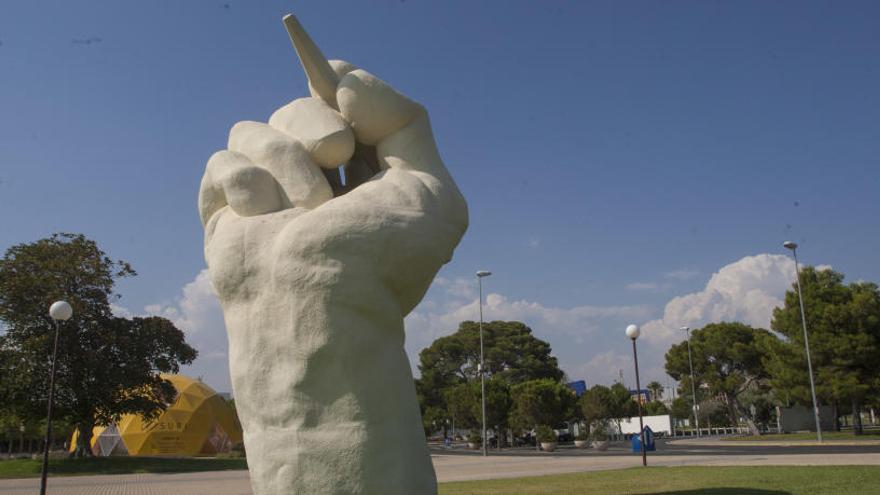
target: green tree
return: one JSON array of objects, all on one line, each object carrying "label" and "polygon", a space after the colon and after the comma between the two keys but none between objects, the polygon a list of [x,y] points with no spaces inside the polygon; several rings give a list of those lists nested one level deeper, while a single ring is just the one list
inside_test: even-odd
[{"label": "green tree", "polygon": [[[830,270],[818,270],[805,266],[800,273],[812,362],[819,401],[833,405],[835,426],[839,408],[845,404],[852,407],[855,434],[861,434],[860,412],[864,403],[880,391],[875,364],[880,358],[880,293],[876,284],[864,282],[844,284],[844,274]],[[794,284],[791,290],[786,292],[784,307],[775,309],[770,327],[785,337],[777,347],[777,352],[767,361],[776,395],[782,400],[811,406],[811,400],[798,295]]]},{"label": "green tree", "polygon": [[[844,324],[840,309],[847,304],[850,295],[843,281],[843,274],[829,270],[817,270],[806,265],[800,272],[808,330],[810,334],[811,357],[816,381],[816,389],[820,402],[829,403],[835,406],[847,397],[835,393],[835,376],[822,370],[829,366],[834,356],[832,338],[836,328]],[[784,306],[774,310],[771,328],[785,337],[777,347],[775,354],[768,362],[773,386],[786,403],[797,403],[813,407],[811,397],[797,287],[793,283],[791,289],[786,292]],[[840,376],[841,381],[849,381],[847,376]],[[832,381],[819,380],[820,375]]]},{"label": "green tree", "polygon": [[611,413],[614,417],[619,419],[632,417],[638,415],[638,405],[629,390],[621,383],[615,383],[610,388],[612,396],[611,409]]},{"label": "green tree", "polygon": [[611,391],[608,387],[601,385],[595,385],[583,393],[578,401],[584,421],[589,425],[591,425],[612,419],[616,419],[612,412],[614,408],[614,398]]},{"label": "green tree", "polygon": [[729,427],[738,426],[739,422],[731,417],[730,408],[718,400],[712,399],[706,399],[700,403],[701,426],[706,428],[721,427]]},{"label": "green tree", "polygon": [[[481,428],[482,419],[481,385],[478,379],[470,382],[461,383],[447,389],[444,394],[444,398],[447,408],[443,415],[444,420],[454,416],[456,420],[456,426],[463,428]],[[503,437],[502,432],[506,431],[508,424],[508,418],[511,405],[510,386],[503,380],[497,377],[486,380],[486,426],[488,430],[495,430],[499,436]]]},{"label": "green tree", "polygon": [[457,428],[475,428],[479,426],[481,416],[475,415],[474,412],[479,406],[480,399],[478,393],[475,393],[472,384],[468,382],[463,382],[448,388],[444,392],[444,401],[449,415],[455,419]]},{"label": "green tree", "polygon": [[[512,404],[510,386],[502,377],[494,377],[485,381],[486,392],[486,425],[487,429],[494,429],[498,438],[503,438],[502,433],[506,431],[509,423],[509,414]],[[476,399],[476,403],[473,412],[474,416],[481,418],[482,412],[480,401]],[[470,384],[474,391],[474,395],[479,399],[480,385],[479,381],[475,381]]]},{"label": "green tree", "polygon": [[650,391],[652,401],[657,401],[661,400],[662,395],[665,388],[659,381],[653,381],[648,384],[646,388]]},{"label": "green tree", "polygon": [[[486,420],[486,430],[494,430],[498,438],[503,439],[503,434],[507,429],[509,421],[509,414],[512,403],[510,387],[506,381],[499,377],[493,377],[486,380],[485,384]],[[469,395],[468,403],[470,407],[469,416],[476,422],[476,427],[480,427],[482,419],[481,385],[479,379],[458,386],[467,388]]]},{"label": "green tree", "polygon": [[[706,384],[711,397],[724,397],[727,407],[727,414],[731,424],[738,424],[740,418],[744,418],[752,434],[759,435],[759,430],[741,401],[741,397],[748,391],[765,387],[768,376],[764,363],[767,358],[767,349],[771,347],[777,339],[765,329],[756,329],[740,323],[727,322],[706,325],[704,328],[693,331],[691,337],[691,345],[695,378],[699,384]],[[684,388],[690,388],[690,370],[688,359],[687,343],[683,342],[672,346],[666,354],[666,372],[675,379],[681,381]]]},{"label": "green tree", "polygon": [[[19,444],[23,443],[25,430],[25,425],[22,419],[15,415],[7,412],[0,412],[0,432],[7,443],[6,445],[8,454],[12,454],[15,449],[15,444],[17,439]],[[19,448],[19,451],[24,450]]]},{"label": "green tree", "polygon": [[777,426],[775,409],[779,401],[776,397],[773,389],[768,387],[759,387],[748,391],[741,397],[741,401],[745,404],[749,404],[749,412],[754,421],[760,426],[768,428],[774,428]]},{"label": "green tree", "polygon": [[[46,418],[32,419],[23,418],[7,412],[0,412],[0,433],[7,442],[6,451],[9,455],[13,452],[31,452],[44,440],[45,432]],[[62,438],[72,433],[72,428],[67,422],[55,420],[53,424],[53,432],[58,432]]]},{"label": "green tree", "polygon": [[[548,343],[533,336],[531,328],[520,322],[510,321],[494,321],[483,324],[485,370],[487,383],[498,380],[510,386],[525,381],[544,378],[560,381],[564,375],[560,369]],[[458,331],[451,335],[439,338],[420,353],[420,378],[415,382],[423,415],[431,409],[450,411],[450,405],[447,401],[447,391],[461,384],[475,382],[479,387],[479,374],[477,370],[480,353],[479,324],[471,321],[465,321],[460,324]],[[507,417],[509,409],[502,408],[506,402],[502,393],[496,406],[492,410]],[[462,399],[464,392],[458,390],[456,397]]]},{"label": "green tree", "polygon": [[858,385],[849,387],[855,435],[862,434],[861,412],[865,404],[880,394],[880,376],[876,371],[876,364],[880,359],[880,291],[875,283],[865,282],[849,283],[851,298],[845,309],[846,319],[850,322],[838,338],[838,350],[836,364],[842,367],[858,381]]},{"label": "green tree", "polygon": [[657,401],[652,401],[644,404],[644,415],[663,415],[670,414],[670,410],[663,402]]},{"label": "green tree", "polygon": [[682,420],[687,419],[690,425],[694,427],[693,420],[693,412],[692,408],[693,404],[690,398],[679,396],[673,400],[670,413],[673,418]]},{"label": "green tree", "polygon": [[423,411],[422,418],[423,424],[426,436],[430,436],[439,429],[441,429],[445,435],[447,427],[445,422],[449,417],[444,410],[434,408],[430,408],[424,412]]},{"label": "green tree", "polygon": [[618,422],[622,419],[637,415],[637,405],[629,391],[625,386],[619,383],[615,383],[610,387],[595,385],[584,393],[579,400],[579,405],[584,419],[589,423],[604,420],[611,420]]},{"label": "green tree", "polygon": [[622,383],[615,383],[610,387],[596,385],[589,389],[583,394],[578,402],[583,418],[590,427],[607,427],[609,422],[615,424],[619,432],[621,419],[632,417],[638,415],[638,406],[627,388]]},{"label": "green tree", "polygon": [[520,383],[511,387],[512,408],[510,421],[513,426],[522,429],[528,429],[541,425],[555,427],[573,416],[577,401],[575,394],[569,387],[551,379],[541,379]]},{"label": "green tree", "polygon": [[183,333],[168,320],[156,317],[126,319],[113,316],[109,303],[117,297],[113,290],[116,279],[133,276],[135,272],[128,263],[111,259],[92,241],[81,235],[57,234],[45,239],[9,248],[0,262],[0,320],[6,330],[0,337],[0,389],[5,399],[4,408],[27,420],[45,417],[54,330],[54,325],[46,310],[54,300],[65,299],[74,309],[74,317],[61,325],[56,378],[55,418],[76,426],[81,433],[78,455],[87,455],[93,427],[116,421],[123,414],[138,413],[150,418],[159,414],[173,398],[174,387],[160,378],[159,373],[176,373],[181,364],[189,364],[196,356],[196,351],[185,342]]}]

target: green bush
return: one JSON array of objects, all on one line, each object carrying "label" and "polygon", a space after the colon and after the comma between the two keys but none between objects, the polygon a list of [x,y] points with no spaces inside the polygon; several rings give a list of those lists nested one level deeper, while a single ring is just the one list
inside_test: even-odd
[{"label": "green bush", "polygon": [[545,425],[541,425],[536,428],[536,434],[538,441],[543,443],[548,442],[556,442],[557,438],[556,433],[549,426]]},{"label": "green bush", "polygon": [[216,454],[215,458],[222,459],[227,459],[246,458],[245,454],[243,450],[231,450],[228,452],[223,452]]},{"label": "green bush", "polygon": [[468,435],[467,439],[468,443],[477,444],[482,444],[482,438],[480,434],[478,433],[472,433]]}]

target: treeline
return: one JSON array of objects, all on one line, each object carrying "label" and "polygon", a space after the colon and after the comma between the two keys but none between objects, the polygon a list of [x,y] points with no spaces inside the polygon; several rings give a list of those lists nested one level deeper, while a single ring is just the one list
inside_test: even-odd
[{"label": "treeline", "polygon": [[[564,383],[564,374],[559,368],[548,343],[535,337],[527,325],[515,321],[494,321],[483,324],[485,363],[486,424],[491,436],[500,440],[495,445],[504,445],[510,433],[516,438],[537,433],[539,441],[556,441],[554,428],[562,428],[567,424],[585,422],[591,426],[594,440],[602,440],[609,432],[610,422],[637,414],[637,405],[626,387],[618,383],[610,387],[597,385],[578,398],[573,390]],[[478,367],[480,360],[479,324],[467,321],[462,323],[456,333],[439,339],[420,353],[420,377],[416,382],[426,432],[430,433],[442,430],[445,436],[451,428],[479,431],[482,421],[481,385]],[[667,413],[666,408],[659,401],[647,405],[648,413]],[[468,440],[477,444],[479,435],[474,434]],[[663,389],[658,382],[651,387]]]},{"label": "treeline", "polygon": [[[797,291],[794,286],[786,293],[783,307],[774,309],[770,330],[729,322],[710,324],[693,332],[690,341],[700,419],[719,425],[737,425],[742,419],[754,434],[758,434],[760,425],[774,427],[776,407],[799,405],[812,407],[803,330]],[[862,433],[861,413],[866,407],[877,408],[880,404],[880,376],[874,365],[880,361],[880,293],[876,284],[862,281],[846,284],[843,274],[829,269],[821,270],[806,266],[801,272],[802,293],[818,402],[831,407],[834,428],[840,430],[840,417],[851,414],[853,431],[857,435]],[[673,406],[673,414],[690,418],[691,381],[687,341],[672,346],[666,354],[666,372],[680,382],[680,397]]]},{"label": "treeline", "polygon": [[[548,343],[533,336],[530,328],[520,322],[492,321],[483,324],[487,429],[492,430],[503,439],[508,428],[531,429],[538,425],[555,426],[574,414],[576,403],[575,394],[561,382],[564,376]],[[456,429],[479,429],[482,418],[480,377],[478,367],[480,360],[480,344],[479,325],[471,321],[461,322],[457,333],[438,339],[420,353],[420,378],[415,381],[426,431],[451,428],[454,420]]]},{"label": "treeline", "polygon": [[[774,310],[770,330],[733,322],[712,323],[691,333],[690,343],[701,427],[748,426],[753,434],[776,426],[776,408],[800,405],[812,408],[798,296],[794,286],[786,292],[783,306]],[[535,337],[528,325],[513,321],[484,322],[486,426],[504,439],[503,431],[522,432],[544,425],[554,428],[574,421],[598,430],[612,425],[616,419],[637,415],[637,406],[628,389],[621,384],[594,386],[578,399],[566,384],[548,343]],[[851,414],[854,434],[862,434],[861,410],[880,407],[880,375],[872,365],[880,361],[880,291],[875,283],[863,282],[844,283],[843,273],[806,267],[800,273],[818,402],[831,407],[834,429],[840,429],[840,418]],[[479,429],[481,424],[480,345],[478,323],[463,322],[456,333],[439,339],[420,353],[420,378],[415,380],[426,431],[447,431],[454,421],[457,429]],[[644,404],[644,414],[669,414],[678,419],[693,418],[688,341],[673,345],[665,355],[667,373],[678,381],[678,397],[667,406],[658,400],[664,387],[656,382],[648,384],[653,399]]]},{"label": "treeline", "polygon": [[125,261],[112,259],[92,241],[81,234],[62,234],[10,247],[0,259],[0,429],[2,448],[7,452],[33,452],[35,441],[41,444],[45,433],[55,325],[48,313],[49,305],[58,300],[66,300],[74,308],[73,318],[61,324],[58,339],[53,428],[56,447],[62,445],[75,428],[81,432],[75,452],[77,456],[91,456],[90,443],[93,427],[115,423],[123,414],[136,413],[151,418],[159,416],[176,394],[172,384],[160,377],[160,373],[176,373],[181,365],[190,364],[198,352],[186,343],[184,333],[169,320],[159,317],[121,318],[113,314],[111,303],[119,297],[114,291],[117,280],[135,276],[135,270]]}]

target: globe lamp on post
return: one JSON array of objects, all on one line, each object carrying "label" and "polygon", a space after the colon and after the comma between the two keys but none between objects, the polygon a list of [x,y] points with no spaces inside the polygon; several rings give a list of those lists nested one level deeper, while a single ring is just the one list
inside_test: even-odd
[{"label": "globe lamp on post", "polygon": [[48,401],[47,425],[41,474],[40,495],[45,495],[46,491],[48,467],[48,461],[50,445],[52,433],[52,421],[54,397],[54,384],[56,369],[59,336],[60,322],[69,320],[73,314],[73,310],[69,303],[65,301],[56,301],[49,307],[49,314],[55,325],[55,332],[51,366]]},{"label": "globe lamp on post", "polygon": [[625,332],[627,337],[631,339],[632,343],[634,359],[636,386],[636,400],[638,407],[640,431],[640,442],[643,466],[647,466],[645,437],[641,399],[641,392],[637,352],[636,341],[640,335],[640,329],[638,325],[632,324],[627,327]]}]

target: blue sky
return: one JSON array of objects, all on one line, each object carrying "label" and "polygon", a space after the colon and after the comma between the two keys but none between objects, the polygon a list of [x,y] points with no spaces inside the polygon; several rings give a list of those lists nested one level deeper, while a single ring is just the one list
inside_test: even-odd
[{"label": "blue sky", "polygon": [[[156,312],[177,318],[204,353],[194,370],[219,389],[229,388],[224,366],[225,336],[203,278],[202,233],[196,210],[197,188],[207,157],[224,146],[229,127],[238,120],[265,120],[275,108],[307,93],[305,80],[279,18],[293,10],[328,57],[346,59],[378,75],[429,108],[440,150],[470,204],[471,228],[423,305],[409,318],[411,354],[473,312],[474,270],[492,269],[485,289],[496,297],[486,317],[526,319],[540,337],[550,340],[569,374],[592,383],[609,381],[628,355],[622,328],[632,321],[670,327],[707,322],[719,315],[764,325],[766,303],[782,296],[785,261],[779,246],[784,239],[798,240],[806,263],[831,265],[853,279],[879,280],[880,154],[880,5],[872,2],[332,2],[68,2],[4,1],[0,14],[0,250],[59,231],[84,232],[113,256],[132,262],[141,275],[120,285],[121,306],[133,314]],[[647,374],[662,380],[662,352],[675,337],[659,329],[645,354]]]}]

